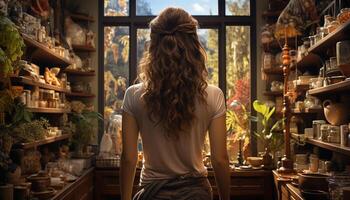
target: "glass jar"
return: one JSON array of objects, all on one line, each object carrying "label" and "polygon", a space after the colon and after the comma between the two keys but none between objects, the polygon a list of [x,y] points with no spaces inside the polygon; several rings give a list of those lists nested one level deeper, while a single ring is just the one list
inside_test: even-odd
[{"label": "glass jar", "polygon": [[339,15],[338,13],[337,20],[340,21],[338,22],[342,24],[346,22],[350,19],[350,8],[343,8],[342,10],[341,8]]},{"label": "glass jar", "polygon": [[328,129],[329,125],[327,124],[322,124],[320,128],[320,134],[318,138],[318,139],[322,141],[326,141],[328,137]]},{"label": "glass jar", "polygon": [[328,32],[328,33],[332,33],[335,29],[337,29],[339,25],[340,25],[338,21],[335,21],[331,22],[331,24],[327,26]]},{"label": "glass jar", "polygon": [[335,21],[335,18],[329,15],[324,15],[324,27],[326,27],[330,25],[331,23],[331,22]]},{"label": "glass jar", "polygon": [[274,61],[274,56],[270,53],[265,53],[264,56],[263,60],[264,64],[263,65],[264,69],[268,69],[272,68],[274,64],[273,65]]},{"label": "glass jar", "polygon": [[327,142],[334,143],[340,143],[340,127],[338,126],[333,126],[329,125],[328,127],[328,131]]},{"label": "glass jar", "polygon": [[321,133],[321,126],[322,124],[326,124],[327,123],[323,120],[313,120],[313,135],[314,137],[312,138],[318,139],[320,137]]}]

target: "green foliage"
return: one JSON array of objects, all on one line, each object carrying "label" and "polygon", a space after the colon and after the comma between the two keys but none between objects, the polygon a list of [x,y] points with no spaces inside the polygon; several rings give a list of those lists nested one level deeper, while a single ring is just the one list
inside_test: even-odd
[{"label": "green foliage", "polygon": [[269,148],[272,152],[274,152],[281,148],[283,144],[283,136],[282,131],[284,123],[284,119],[280,119],[276,121],[272,119],[272,116],[275,112],[275,107],[269,107],[268,105],[257,100],[256,99],[253,103],[253,107],[255,111],[259,114],[260,114],[260,118],[259,121],[261,122],[262,126],[262,131],[255,134],[259,140],[260,139],[263,143],[265,148]]},{"label": "green foliage", "polygon": [[18,30],[12,21],[8,19],[8,18],[4,16],[0,16],[0,71],[0,75],[5,76],[5,77],[12,73],[15,68],[14,67],[14,63],[19,59],[20,59],[23,54],[24,43],[22,38]]},{"label": "green foliage", "polygon": [[23,123],[20,124],[13,129],[13,136],[16,142],[32,142],[36,140],[44,139],[46,135],[49,124],[47,120],[42,118],[41,119]]},{"label": "green foliage", "polygon": [[96,127],[94,121],[94,120],[99,119],[103,120],[103,116],[100,113],[96,112],[86,111],[81,112],[83,113],[72,113],[71,115],[71,119],[73,126],[73,135],[71,141],[72,144],[76,147],[87,145],[88,145],[95,136]]}]

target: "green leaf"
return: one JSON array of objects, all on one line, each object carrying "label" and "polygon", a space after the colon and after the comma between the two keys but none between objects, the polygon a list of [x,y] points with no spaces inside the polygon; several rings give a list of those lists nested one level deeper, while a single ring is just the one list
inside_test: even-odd
[{"label": "green leaf", "polygon": [[263,115],[264,116],[268,111],[268,107],[263,103],[258,100],[255,100],[253,103],[253,107],[255,111]]},{"label": "green leaf", "polygon": [[271,108],[269,112],[266,116],[266,120],[269,121],[269,120],[274,113],[275,111],[275,107]]}]

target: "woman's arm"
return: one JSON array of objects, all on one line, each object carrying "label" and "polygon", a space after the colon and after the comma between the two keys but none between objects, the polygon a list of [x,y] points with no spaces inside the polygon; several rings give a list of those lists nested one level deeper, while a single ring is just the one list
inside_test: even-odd
[{"label": "woman's arm", "polygon": [[121,194],[122,200],[131,200],[132,198],[133,181],[134,181],[136,167],[137,159],[137,146],[139,127],[138,129],[137,123],[134,117],[126,112],[123,112],[122,119],[122,148],[121,165],[120,174],[121,190]]},{"label": "woman's arm", "polygon": [[214,171],[216,182],[219,192],[221,200],[230,200],[230,173],[229,162],[227,153],[226,132],[226,124],[225,120],[227,115],[223,115],[223,116],[213,119],[210,124],[209,129],[209,135],[211,154],[211,160]]}]

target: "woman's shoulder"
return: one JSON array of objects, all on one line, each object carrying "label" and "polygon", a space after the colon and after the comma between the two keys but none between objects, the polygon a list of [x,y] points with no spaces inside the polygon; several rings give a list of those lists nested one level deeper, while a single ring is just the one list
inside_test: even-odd
[{"label": "woman's shoulder", "polygon": [[214,85],[208,84],[207,88],[206,90],[208,95],[214,95],[223,94],[222,90],[218,87]]},{"label": "woman's shoulder", "polygon": [[132,93],[134,94],[141,91],[142,89],[142,83],[140,83],[132,85],[127,88],[126,93]]}]

